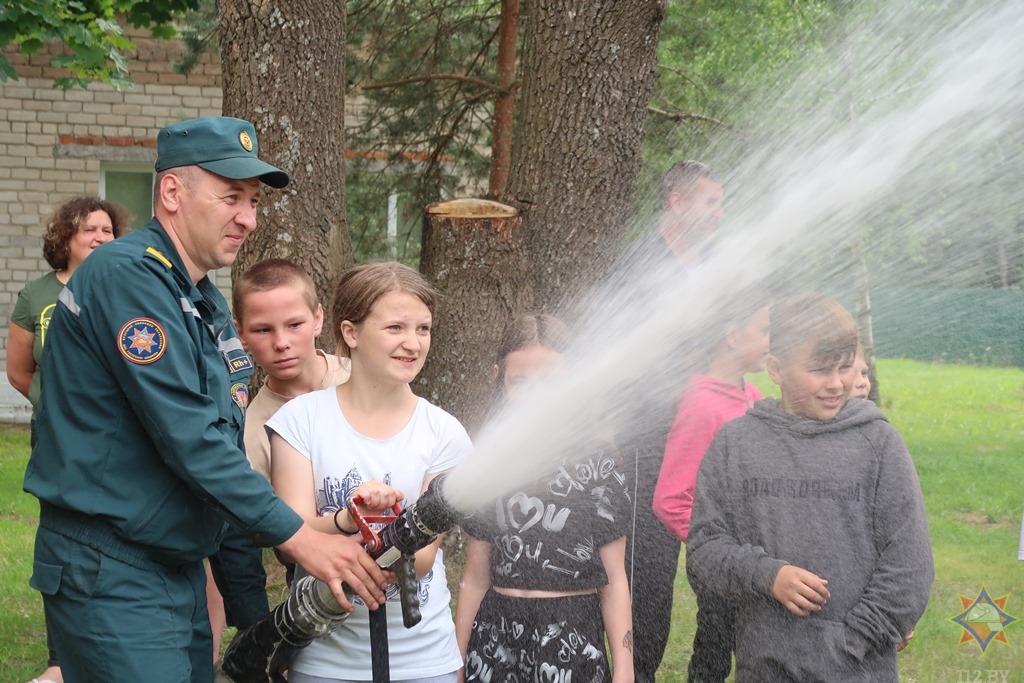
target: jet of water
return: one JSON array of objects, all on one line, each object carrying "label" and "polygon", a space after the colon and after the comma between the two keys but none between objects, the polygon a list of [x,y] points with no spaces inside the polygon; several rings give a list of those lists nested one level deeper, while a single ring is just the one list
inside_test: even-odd
[{"label": "jet of water", "polygon": [[[838,249],[865,218],[893,199],[894,189],[914,186],[926,193],[941,184],[953,191],[962,183],[955,170],[945,175],[936,172],[935,153],[968,159],[996,139],[1019,114],[1024,98],[1024,61],[1018,48],[1024,31],[1024,5],[1013,1],[995,5],[930,34],[913,14],[887,19],[886,30],[866,27],[877,42],[884,42],[896,27],[914,26],[918,38],[900,49],[901,71],[918,79],[907,96],[871,106],[855,120],[823,124],[812,110],[806,118],[794,118],[786,131],[729,176],[740,189],[712,256],[682,279],[673,271],[652,268],[639,289],[649,299],[633,302],[626,295],[588,305],[591,317],[567,355],[567,370],[533,386],[486,425],[476,439],[475,454],[449,476],[444,497],[466,512],[544,473],[562,454],[575,452],[598,431],[610,406],[634,403],[650,388],[647,381],[730,295],[758,282],[785,283],[787,265],[793,257]],[[829,87],[811,70],[794,88]],[[875,80],[891,66],[879,60],[864,77]]]}]

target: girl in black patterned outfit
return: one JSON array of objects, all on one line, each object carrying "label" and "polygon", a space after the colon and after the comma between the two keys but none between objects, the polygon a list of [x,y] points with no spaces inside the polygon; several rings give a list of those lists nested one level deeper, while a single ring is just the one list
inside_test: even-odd
[{"label": "girl in black patterned outfit", "polygon": [[[633,679],[631,607],[624,562],[630,503],[624,472],[614,450],[608,445],[566,457],[555,471],[529,486],[505,494],[490,507],[462,522],[468,536],[466,566],[456,611],[456,635],[465,661],[464,680],[485,683],[567,682],[580,683],[631,683]],[[499,399],[513,399],[520,384],[560,365],[568,341],[564,324],[549,315],[535,315],[516,319],[502,341],[495,368]],[[604,646],[607,632],[613,675]]]}]

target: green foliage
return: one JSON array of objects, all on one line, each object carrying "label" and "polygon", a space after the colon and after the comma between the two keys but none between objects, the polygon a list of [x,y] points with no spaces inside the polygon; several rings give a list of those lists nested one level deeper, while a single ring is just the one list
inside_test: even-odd
[{"label": "green foliage", "polygon": [[[657,182],[663,169],[675,159],[697,156],[728,174],[762,157],[759,195],[769,197],[770,160],[799,148],[812,149],[846,126],[868,122],[922,96],[929,68],[945,54],[931,44],[939,27],[956,25],[968,12],[992,6],[992,0],[924,0],[912,4],[837,0],[669,0],[660,35],[657,83],[652,99],[636,226],[646,227],[657,208]],[[349,170],[365,180],[360,188],[351,187],[353,233],[369,255],[387,248],[377,219],[396,183],[366,180],[373,173],[398,176],[405,203],[420,207],[448,196],[480,194],[487,175],[499,16],[499,0],[354,0],[347,5],[347,100],[358,105],[360,117],[350,117],[346,147],[353,152]],[[941,149],[922,155],[886,197],[864,210],[855,227],[841,249],[801,259],[791,275],[811,281],[849,269],[849,246],[865,249],[873,286],[978,287],[1024,287],[1024,200],[1017,186],[1024,169],[1024,120],[1019,112],[998,142],[974,148],[968,156]],[[62,88],[97,80],[119,87],[130,84],[124,52],[132,47],[114,18],[122,15],[127,24],[152,27],[155,35],[169,35],[176,19],[189,52],[177,69],[187,72],[202,51],[217,47],[217,14],[214,0],[141,1],[137,0],[11,0],[0,7],[0,45],[13,44],[30,54],[57,40],[67,48],[51,60],[74,74],[57,82]],[[0,55],[0,81],[15,76],[13,68]],[[969,122],[949,138],[968,138],[972,133]]]},{"label": "green foliage", "polygon": [[[357,172],[350,170],[346,175],[346,199],[349,230],[356,262],[378,260],[398,260],[415,268],[419,265],[422,234],[422,205],[417,194],[418,180],[415,175],[392,173]],[[394,194],[396,199],[396,233],[393,240],[388,237],[388,220],[389,198]]]},{"label": "green foliage", "polygon": [[708,0],[669,0],[659,39],[657,81],[650,101],[644,162],[635,221],[639,230],[646,229],[659,209],[658,190],[661,174],[672,162],[687,158],[702,159],[725,172],[738,166],[756,146],[766,113],[753,103],[772,100],[766,93],[779,93],[794,76],[794,64],[821,53],[840,16],[836,3],[828,0],[741,0],[725,3]]},{"label": "green foliage", "polygon": [[[990,0],[925,0],[913,3],[760,0],[719,3],[709,0],[670,0],[659,46],[659,74],[649,122],[640,224],[647,224],[657,208],[656,191],[659,175],[672,160],[690,157],[710,161],[730,180],[730,200],[771,202],[795,188],[786,187],[784,162],[803,158],[805,164],[826,166],[857,144],[863,131],[889,117],[905,117],[957,67],[955,55],[967,55],[985,39],[970,27],[972,13],[991,11],[1001,3]],[[804,253],[786,267],[790,278],[815,282],[849,272],[854,246],[865,251],[871,286],[1019,288],[1024,285],[1024,207],[1017,181],[1024,171],[1024,118],[1018,105],[996,113],[993,105],[947,127],[902,164],[898,178],[883,192],[857,207],[855,216],[832,216],[820,232],[836,236],[836,248]],[[994,126],[1004,132],[991,142],[979,142]],[[1021,82],[1005,84],[1007,92],[1020,92]],[[981,96],[999,102],[999,95],[991,91]]]},{"label": "green foliage", "polygon": [[[480,194],[470,184],[487,180],[493,91],[488,85],[495,81],[498,21],[501,3],[495,0],[356,0],[348,4],[346,77],[348,102],[359,102],[360,118],[348,122],[346,147],[351,150],[346,183],[349,227],[357,259],[392,257],[418,266],[422,229],[422,207],[447,197]],[[390,243],[386,235],[388,195],[398,193],[399,228],[396,242]]]},{"label": "green foliage", "polygon": [[[859,217],[859,238],[866,249],[873,287],[1018,288],[1024,285],[1024,206],[1015,179],[1024,173],[1024,119],[1018,103],[1008,106],[992,93],[959,95],[977,105],[971,115],[945,125],[904,164],[894,185]],[[929,0],[917,3],[912,12],[900,7],[867,3],[855,5],[830,51],[831,72],[841,85],[832,92],[833,126],[848,120],[851,131],[881,121],[908,116],[915,105],[951,84],[953,75],[989,38],[989,30],[980,35],[974,23],[1000,6],[989,0]],[[1022,84],[1018,73],[1017,82],[1004,84],[1009,92],[1018,92]]]},{"label": "green foliage", "polygon": [[[170,23],[175,16],[187,10],[196,8],[199,0],[164,0],[157,2],[134,0],[7,0],[0,10],[0,47],[14,45],[24,54],[36,54],[45,46],[58,43],[64,46],[64,51],[53,56],[50,61],[53,66],[69,70],[72,76],[56,78],[54,85],[62,88],[83,87],[93,81],[109,84],[118,89],[130,86],[132,82],[128,75],[128,61],[124,53],[134,48],[133,43],[125,37],[117,17],[124,16],[128,24],[137,27],[150,27],[155,37],[172,37],[175,33]],[[0,82],[17,78],[17,73],[9,61],[0,54]]]},{"label": "green foliage", "polygon": [[[488,0],[356,0],[347,4],[346,51],[346,101],[357,104],[361,116],[347,120],[346,146],[351,152],[347,167],[346,199],[349,228],[357,261],[393,257],[413,265],[418,265],[422,227],[421,208],[442,198],[480,192],[467,188],[466,183],[483,182],[487,176],[492,91],[486,85],[494,79],[499,2]],[[218,40],[216,3],[202,0],[197,11],[187,13],[178,21],[187,55],[174,68],[187,74],[203,52],[216,48]],[[388,198],[393,192],[399,195],[399,229],[395,243],[389,242],[386,229]]]},{"label": "green foliage", "polygon": [[493,90],[488,84],[495,82],[497,42],[500,2],[495,0],[357,0],[348,4],[348,44],[346,68],[349,98],[361,98],[366,104],[356,125],[348,130],[348,148],[384,162],[361,166],[407,174],[418,180],[413,196],[420,206],[459,193],[458,180],[487,178]]},{"label": "green foliage", "polygon": [[206,52],[219,52],[219,19],[217,6],[215,0],[198,0],[198,6],[192,10],[184,13],[177,19],[176,24],[179,30],[179,36],[185,47],[184,57],[172,65],[177,73],[188,74],[198,63],[200,56]]},{"label": "green foliage", "polygon": [[836,17],[835,3],[824,0],[742,0],[726,3],[709,0],[670,0],[662,27],[658,51],[659,71],[651,105],[657,112],[649,120],[648,156],[656,167],[663,168],[670,152],[673,157],[701,155],[710,146],[722,147],[722,140],[733,141],[744,138],[761,119],[761,113],[743,106],[756,94],[783,87],[788,65],[820,50]]}]

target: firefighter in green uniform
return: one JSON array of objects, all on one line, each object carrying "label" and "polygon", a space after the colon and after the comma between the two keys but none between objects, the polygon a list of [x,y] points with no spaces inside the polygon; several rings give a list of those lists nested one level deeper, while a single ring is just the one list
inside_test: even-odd
[{"label": "firefighter in green uniform", "polygon": [[252,363],[242,348],[223,297],[207,276],[208,271],[230,265],[247,236],[255,229],[261,182],[280,189],[290,181],[286,173],[258,159],[254,127],[244,120],[212,116],[167,126],[158,133],[154,217],[146,226],[97,250],[77,271],[59,298],[44,351],[46,368],[37,420],[38,440],[27,469],[24,488],[41,500],[31,585],[43,594],[46,615],[67,683],[212,681],[211,635],[206,610],[203,558],[215,553],[227,522],[262,546],[274,546],[331,585],[342,606],[351,607],[340,584],[348,584],[373,608],[383,600],[384,575],[355,539],[315,531],[276,496],[264,477],[252,470],[239,447]]}]

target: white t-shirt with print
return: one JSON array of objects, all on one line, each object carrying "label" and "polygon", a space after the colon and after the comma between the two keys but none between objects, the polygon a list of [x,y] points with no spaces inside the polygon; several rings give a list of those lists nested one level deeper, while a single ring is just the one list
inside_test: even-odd
[{"label": "white t-shirt with print", "polygon": [[[450,414],[420,398],[411,419],[399,434],[387,440],[370,439],[355,431],[346,420],[338,403],[335,387],[299,396],[281,407],[266,424],[267,431],[279,434],[283,439],[312,462],[318,513],[322,516],[331,515],[348,500],[349,493],[364,481],[377,480],[405,492],[404,508],[416,502],[425,477],[452,468],[468,454],[472,444],[463,426]],[[420,623],[408,630],[403,626],[398,585],[391,584],[386,592],[391,680],[429,677],[456,671],[462,664],[456,640],[442,553],[439,549],[432,570],[419,581]],[[313,676],[359,680],[372,680],[369,637],[369,611],[358,597],[352,598],[355,610],[336,632],[307,646],[295,659],[291,669]],[[305,575],[299,566],[297,577]]]}]

